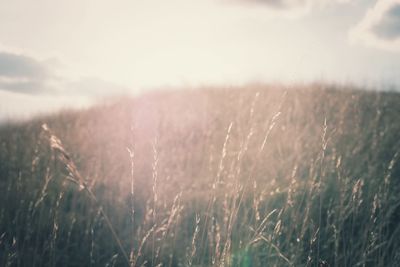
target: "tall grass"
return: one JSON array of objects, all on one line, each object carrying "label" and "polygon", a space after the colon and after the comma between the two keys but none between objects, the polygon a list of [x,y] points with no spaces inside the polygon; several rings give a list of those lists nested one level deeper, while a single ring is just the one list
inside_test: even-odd
[{"label": "tall grass", "polygon": [[0,131],[0,266],[400,266],[400,260],[400,122],[400,94],[382,93],[314,85],[309,87],[279,88],[256,86],[245,88],[208,88],[197,90],[153,93],[132,99],[126,99],[80,111],[67,111],[51,116],[38,118],[26,123],[2,125]]}]

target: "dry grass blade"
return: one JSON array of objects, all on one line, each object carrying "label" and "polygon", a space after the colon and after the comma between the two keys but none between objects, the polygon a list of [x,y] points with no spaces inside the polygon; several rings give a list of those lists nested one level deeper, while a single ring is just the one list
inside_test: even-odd
[{"label": "dry grass blade", "polygon": [[59,160],[64,164],[66,168],[69,172],[69,178],[74,182],[78,184],[81,190],[85,190],[90,198],[92,199],[98,208],[104,219],[108,227],[111,232],[113,237],[119,248],[128,266],[132,265],[126,251],[123,246],[121,241],[116,232],[108,216],[104,211],[102,206],[91,189],[90,189],[78,170],[75,164],[72,160],[70,156],[62,144],[61,140],[51,131],[47,124],[43,124],[42,127],[43,130],[46,134],[49,140],[51,148],[57,153]]}]

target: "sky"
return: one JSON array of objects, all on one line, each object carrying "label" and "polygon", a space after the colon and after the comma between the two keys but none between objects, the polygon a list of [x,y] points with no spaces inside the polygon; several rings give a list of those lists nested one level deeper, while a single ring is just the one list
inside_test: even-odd
[{"label": "sky", "polygon": [[333,82],[343,84],[350,83],[378,88],[400,88],[400,0],[184,0],[14,0],[0,0],[0,119],[29,117],[35,114],[61,108],[86,106],[102,98],[129,93],[138,94],[154,88],[189,87],[212,85],[239,85],[256,82],[292,84],[318,81]]}]

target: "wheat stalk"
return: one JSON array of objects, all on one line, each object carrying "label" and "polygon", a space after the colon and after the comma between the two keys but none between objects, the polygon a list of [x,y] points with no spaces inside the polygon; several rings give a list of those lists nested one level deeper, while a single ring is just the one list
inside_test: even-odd
[{"label": "wheat stalk", "polygon": [[52,150],[57,153],[58,158],[62,164],[63,163],[65,167],[68,172],[68,180],[69,180],[79,185],[80,190],[84,190],[95,204],[98,208],[106,223],[126,262],[128,266],[132,266],[130,261],[127,253],[122,244],[122,243],[115,230],[108,215],[104,211],[102,206],[93,192],[87,184],[87,183],[78,170],[75,163],[71,158],[69,154],[64,147],[61,141],[50,129],[47,124],[43,124],[42,128],[48,139]]}]

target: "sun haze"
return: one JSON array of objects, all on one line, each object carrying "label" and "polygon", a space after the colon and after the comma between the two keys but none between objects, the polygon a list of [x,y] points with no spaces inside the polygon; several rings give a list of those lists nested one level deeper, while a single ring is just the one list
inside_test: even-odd
[{"label": "sun haze", "polygon": [[279,267],[400,266],[400,0],[39,0],[0,0],[0,266],[37,267],[47,266],[180,267]]},{"label": "sun haze", "polygon": [[[0,91],[2,112],[10,115],[64,106],[85,105],[98,96],[141,92],[154,87],[191,85],[190,86],[226,84],[235,85],[253,82],[278,82],[285,83],[319,81],[345,83],[350,82],[362,85],[389,83],[399,85],[400,69],[398,17],[398,1],[382,1],[378,3],[368,0],[331,1],[315,0],[305,1],[259,0],[213,1],[209,0],[197,1],[174,0],[168,1],[93,1],[89,0],[53,1],[49,0],[29,1],[18,0],[10,1],[0,0]],[[25,107],[9,107],[9,101],[22,101],[28,103]],[[56,94],[58,100],[51,103]],[[74,96],[75,100],[69,101],[70,96]]]}]

